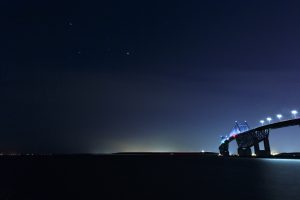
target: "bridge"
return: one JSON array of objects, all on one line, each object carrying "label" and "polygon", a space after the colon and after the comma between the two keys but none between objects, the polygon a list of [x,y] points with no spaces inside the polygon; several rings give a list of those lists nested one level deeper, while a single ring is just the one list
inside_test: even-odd
[{"label": "bridge", "polygon": [[[229,143],[235,140],[238,146],[238,152],[239,156],[252,156],[251,147],[254,147],[255,154],[258,156],[269,156],[271,153],[269,141],[269,136],[270,130],[299,125],[300,127],[300,117],[295,119],[291,119],[283,121],[276,122],[250,129],[247,122],[237,122],[230,133],[230,136],[224,137],[219,147],[220,154],[224,156],[229,156]],[[259,143],[263,142],[264,146],[264,150],[260,150]]]}]

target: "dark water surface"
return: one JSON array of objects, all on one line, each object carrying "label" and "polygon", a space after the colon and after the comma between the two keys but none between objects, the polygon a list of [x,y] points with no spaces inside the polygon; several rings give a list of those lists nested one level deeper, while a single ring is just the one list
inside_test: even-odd
[{"label": "dark water surface", "polygon": [[300,160],[276,159],[227,158],[215,157],[183,156],[136,156],[117,155],[113,156],[62,156],[30,157],[0,157],[0,199],[100,199],[241,199],[282,199],[289,200],[300,199]]}]

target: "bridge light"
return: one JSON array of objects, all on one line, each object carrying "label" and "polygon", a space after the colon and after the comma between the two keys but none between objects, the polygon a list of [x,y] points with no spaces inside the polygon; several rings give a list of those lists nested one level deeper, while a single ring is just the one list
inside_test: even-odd
[{"label": "bridge light", "polygon": [[270,123],[272,119],[271,117],[268,117],[267,120],[269,124],[270,124]]},{"label": "bridge light", "polygon": [[279,120],[280,121],[283,116],[280,114],[278,114],[276,115]]},{"label": "bridge light", "polygon": [[293,115],[296,120],[297,115],[296,117],[296,115],[298,114],[298,111],[296,110],[292,110],[291,112]]},{"label": "bridge light", "polygon": [[263,126],[265,121],[264,120],[260,120],[261,125]]}]

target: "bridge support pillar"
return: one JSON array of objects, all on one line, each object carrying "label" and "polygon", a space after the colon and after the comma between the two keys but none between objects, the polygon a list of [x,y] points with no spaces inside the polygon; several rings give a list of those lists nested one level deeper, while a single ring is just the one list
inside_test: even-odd
[{"label": "bridge support pillar", "polygon": [[238,148],[238,152],[239,156],[251,156],[252,155],[251,148],[249,147],[245,148]]},{"label": "bridge support pillar", "polygon": [[220,144],[219,151],[220,149],[220,154],[223,156],[229,156],[229,143],[230,142],[226,141],[221,145]]},{"label": "bridge support pillar", "polygon": [[260,152],[259,142],[255,141],[254,144],[254,151],[257,156],[258,154],[259,156]]},{"label": "bridge support pillar", "polygon": [[267,136],[264,140],[264,142],[265,154],[269,156],[271,153],[269,141],[269,137]]},{"label": "bridge support pillar", "polygon": [[267,135],[262,141],[263,141],[264,145],[264,150],[260,150],[259,147],[259,142],[255,141],[254,143],[254,147],[256,156],[262,157],[266,157],[270,156],[271,150],[270,152],[270,148],[269,139]]}]

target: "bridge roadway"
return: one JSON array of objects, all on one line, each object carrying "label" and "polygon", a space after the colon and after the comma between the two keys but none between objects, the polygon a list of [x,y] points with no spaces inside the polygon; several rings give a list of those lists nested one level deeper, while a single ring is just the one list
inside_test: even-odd
[{"label": "bridge roadway", "polygon": [[[234,134],[224,141],[222,143],[219,147],[220,153],[221,155],[228,156],[229,154],[229,143],[235,139],[238,145],[238,154],[242,156],[248,156],[252,155],[250,147],[254,146],[255,154],[259,156],[266,156],[270,155],[270,151],[269,138],[268,140],[270,130],[275,129],[298,125],[300,125],[300,118],[295,118],[297,119],[291,119],[277,122],[270,124],[263,125],[238,134]],[[264,142],[265,150],[260,150],[259,147],[258,143],[263,141]]]}]

